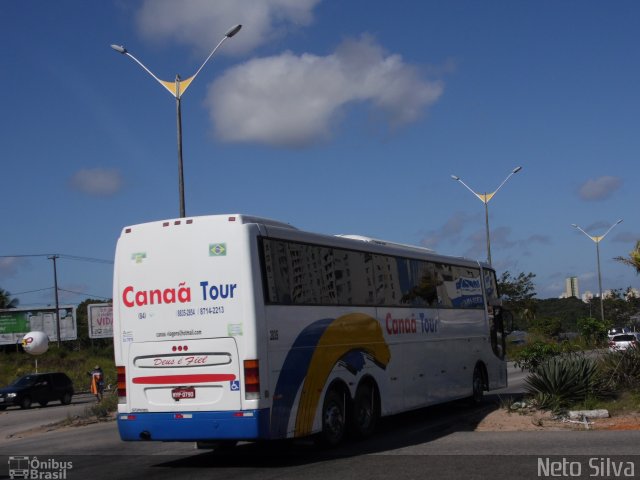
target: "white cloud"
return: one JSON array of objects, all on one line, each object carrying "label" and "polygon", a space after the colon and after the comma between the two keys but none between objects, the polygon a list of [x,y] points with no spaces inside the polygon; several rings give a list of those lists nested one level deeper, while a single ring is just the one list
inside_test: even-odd
[{"label": "white cloud", "polygon": [[94,169],[84,169],[77,172],[73,175],[70,181],[72,188],[89,195],[102,197],[111,196],[118,192],[122,188],[123,182],[121,173],[119,171],[96,168]]},{"label": "white cloud", "polygon": [[455,212],[445,223],[440,229],[429,231],[420,243],[424,246],[429,248],[436,249],[442,242],[454,243],[454,244],[459,242],[463,231],[475,218],[474,216],[464,212]]},{"label": "white cloud", "polygon": [[603,200],[609,198],[615,191],[619,189],[622,184],[622,180],[618,177],[604,176],[599,178],[590,180],[584,183],[579,189],[579,196],[585,200]]},{"label": "white cloud", "polygon": [[252,60],[229,70],[210,87],[207,100],[217,136],[222,140],[238,142],[254,142],[277,146],[296,147],[317,143],[330,137],[336,121],[349,103],[366,102],[393,127],[414,121],[443,94],[443,84],[439,81],[430,81],[422,78],[416,68],[404,62],[400,55],[389,55],[367,35],[357,40],[348,40],[342,43],[334,54],[323,57],[310,54],[296,55],[289,51],[277,56]]},{"label": "white cloud", "polygon": [[234,55],[248,52],[286,33],[287,29],[309,25],[313,20],[313,9],[320,0],[185,0],[179,2],[173,0],[145,0],[137,15],[137,22],[143,36],[150,40],[172,40],[191,46],[195,46],[200,54],[207,53],[218,43],[228,29],[237,24],[243,24],[243,30],[222,48],[219,54]]},{"label": "white cloud", "polygon": [[2,257],[0,260],[0,278],[7,278],[15,276],[21,268],[28,264],[24,257]]}]

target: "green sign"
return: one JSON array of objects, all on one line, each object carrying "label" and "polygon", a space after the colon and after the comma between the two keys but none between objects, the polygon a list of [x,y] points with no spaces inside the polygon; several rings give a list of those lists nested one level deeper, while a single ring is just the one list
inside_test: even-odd
[{"label": "green sign", "polygon": [[29,331],[29,321],[26,312],[4,312],[0,314],[0,334],[17,333],[25,333]]}]

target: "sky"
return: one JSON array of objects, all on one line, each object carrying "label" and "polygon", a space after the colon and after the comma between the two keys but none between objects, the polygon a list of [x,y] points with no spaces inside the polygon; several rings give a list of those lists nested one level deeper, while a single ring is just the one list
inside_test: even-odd
[{"label": "sky", "polygon": [[240,32],[222,43],[181,98],[186,216],[241,213],[284,221],[302,229],[327,234],[355,234],[431,248],[440,253],[486,260],[485,204],[471,193],[493,193],[515,168],[521,166],[488,203],[492,263],[499,273],[534,273],[537,298],[558,297],[564,290],[566,277],[578,277],[580,291],[598,292],[596,243],[571,225],[575,223],[591,236],[601,235],[622,219],[599,244],[603,290],[640,288],[640,277],[613,257],[629,255],[640,235],[637,176],[640,147],[640,3],[630,0],[501,1],[257,0],[56,0],[0,2],[0,87],[4,93],[0,118],[3,220],[0,237],[0,286],[27,308],[54,304],[54,253],[60,303],[76,305],[87,298],[111,298],[113,259],[117,237],[126,225],[179,217],[176,99],[133,60],[109,47],[121,44],[161,80],[191,77],[232,26],[242,24]]}]

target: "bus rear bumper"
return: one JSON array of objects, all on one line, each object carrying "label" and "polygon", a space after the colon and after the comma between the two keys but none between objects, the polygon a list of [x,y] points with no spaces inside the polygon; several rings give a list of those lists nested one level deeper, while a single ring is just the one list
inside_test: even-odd
[{"label": "bus rear bumper", "polygon": [[248,440],[267,439],[269,432],[268,424],[269,420],[269,408],[260,410],[197,412],[173,412],[151,413],[147,412],[119,413],[117,417],[117,422],[120,436],[123,441],[193,441],[216,440]]}]

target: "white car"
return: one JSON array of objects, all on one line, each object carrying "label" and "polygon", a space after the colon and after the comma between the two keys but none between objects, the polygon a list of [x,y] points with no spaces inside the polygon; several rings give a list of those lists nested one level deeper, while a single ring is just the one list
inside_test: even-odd
[{"label": "white car", "polygon": [[625,334],[620,334],[612,336],[609,340],[609,351],[611,352],[624,351],[630,348],[637,348],[640,341],[636,333],[627,333]]},{"label": "white car", "polygon": [[617,335],[630,333],[630,329],[627,327],[612,327],[608,332],[608,338],[610,339]]}]

